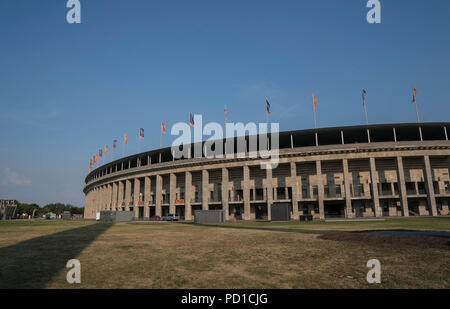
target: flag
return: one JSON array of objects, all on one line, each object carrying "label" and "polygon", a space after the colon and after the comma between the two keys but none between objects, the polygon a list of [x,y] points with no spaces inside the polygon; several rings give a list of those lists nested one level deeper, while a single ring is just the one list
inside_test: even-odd
[{"label": "flag", "polygon": [[266,98],[266,114],[270,114],[270,104]]},{"label": "flag", "polygon": [[127,144],[128,138],[128,134],[125,134],[124,137],[124,144]]},{"label": "flag", "polygon": [[102,149],[99,149],[99,158],[102,158]]},{"label": "flag", "polygon": [[227,121],[227,109],[225,104],[224,114],[225,116],[225,121]]},{"label": "flag", "polygon": [[98,156],[99,155],[95,154],[94,159],[95,162],[99,161],[98,160]]},{"label": "flag", "polygon": [[413,87],[412,90],[413,88],[413,98],[412,103],[415,103],[416,101],[417,89]]},{"label": "flag", "polygon": [[317,102],[316,98],[314,94],[312,94],[313,99],[314,111],[316,108]]},{"label": "flag", "polygon": [[190,121],[189,125],[192,127],[194,127],[194,118],[192,114],[190,114]]},{"label": "flag", "polygon": [[144,129],[142,128],[140,128],[139,135],[139,139],[143,140],[144,138]]},{"label": "flag", "polygon": [[105,145],[105,155],[108,154],[108,150],[109,150],[107,145]]},{"label": "flag", "polygon": [[166,133],[166,129],[164,124],[165,123],[161,122],[161,134],[165,134]]},{"label": "flag", "polygon": [[115,150],[117,146],[117,144],[116,146],[117,140],[113,140],[113,150]]},{"label": "flag", "polygon": [[363,106],[365,106],[365,100],[366,90],[364,89],[362,89],[362,94],[363,102]]}]

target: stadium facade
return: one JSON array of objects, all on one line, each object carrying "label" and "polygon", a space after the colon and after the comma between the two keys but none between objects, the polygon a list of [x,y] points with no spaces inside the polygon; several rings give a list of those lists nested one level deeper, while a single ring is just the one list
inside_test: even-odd
[{"label": "stadium facade", "polygon": [[246,153],[244,158],[173,158],[170,147],[137,154],[105,164],[90,172],[85,180],[85,218],[95,218],[95,214],[101,210],[134,211],[137,220],[147,220],[151,217],[174,213],[186,221],[193,220],[194,210],[223,209],[227,220],[271,220],[271,204],[289,204],[292,220],[298,220],[301,214],[310,214],[316,219],[372,217],[449,216],[450,188],[450,143],[449,138],[450,122],[440,123],[388,124],[328,128],[283,132],[279,133],[279,163],[276,169],[261,169],[261,163],[268,159],[252,158]]}]

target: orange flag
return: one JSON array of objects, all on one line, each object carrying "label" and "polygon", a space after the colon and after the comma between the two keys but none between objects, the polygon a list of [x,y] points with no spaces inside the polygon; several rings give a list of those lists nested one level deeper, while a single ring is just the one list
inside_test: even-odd
[{"label": "orange flag", "polygon": [[317,102],[315,95],[313,94],[312,94],[313,99],[314,109],[315,111]]},{"label": "orange flag", "polygon": [[125,134],[124,137],[124,144],[127,144],[128,138],[128,134]]},{"label": "orange flag", "polygon": [[412,90],[413,88],[413,98],[412,103],[415,103],[416,101],[417,89],[413,87]]},{"label": "orange flag", "polygon": [[105,145],[105,154],[108,154],[108,147],[109,146]]},{"label": "orange flag", "polygon": [[225,113],[225,121],[227,121],[227,109],[225,104],[224,115]]},{"label": "orange flag", "polygon": [[165,123],[161,122],[161,134],[165,134],[166,133],[166,129],[164,124]]}]

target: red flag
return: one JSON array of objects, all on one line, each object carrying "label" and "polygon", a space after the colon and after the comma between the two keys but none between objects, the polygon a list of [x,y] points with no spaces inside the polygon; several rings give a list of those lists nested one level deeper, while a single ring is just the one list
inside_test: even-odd
[{"label": "red flag", "polygon": [[416,101],[417,89],[413,87],[412,90],[413,88],[413,98],[412,103],[415,103]]},{"label": "red flag", "polygon": [[109,146],[105,145],[105,154],[108,154],[108,147]]},{"label": "red flag", "polygon": [[166,128],[163,122],[161,122],[161,134],[165,134],[166,132]]},{"label": "red flag", "polygon": [[316,108],[317,101],[316,98],[314,94],[312,94],[313,99],[314,111]]},{"label": "red flag", "polygon": [[125,134],[124,137],[124,144],[127,144],[128,138],[128,134]]},{"label": "red flag", "polygon": [[224,114],[225,116],[225,121],[227,121],[227,109],[225,104]]}]

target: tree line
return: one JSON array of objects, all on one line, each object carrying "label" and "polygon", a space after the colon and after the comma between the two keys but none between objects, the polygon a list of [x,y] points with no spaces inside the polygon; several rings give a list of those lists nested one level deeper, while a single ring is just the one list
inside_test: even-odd
[{"label": "tree line", "polygon": [[42,215],[48,213],[56,213],[54,214],[59,215],[66,211],[70,211],[71,214],[84,214],[84,208],[74,206],[69,204],[55,203],[48,204],[42,207],[34,203],[30,204],[22,203],[15,201],[18,207],[16,214],[21,214],[25,213],[29,215],[33,215],[33,211],[37,215]]}]

